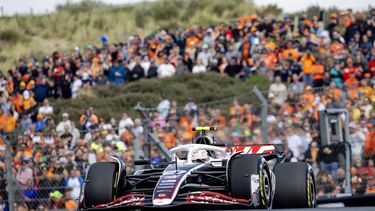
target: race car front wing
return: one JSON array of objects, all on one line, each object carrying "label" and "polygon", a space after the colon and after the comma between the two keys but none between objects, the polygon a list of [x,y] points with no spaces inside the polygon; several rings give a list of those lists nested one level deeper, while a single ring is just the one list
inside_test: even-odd
[{"label": "race car front wing", "polygon": [[[208,205],[232,205],[253,206],[257,206],[258,202],[257,197],[254,195],[253,199],[250,200],[234,198],[220,193],[208,191],[197,191],[187,193],[179,194],[171,205],[164,206],[166,207],[171,207],[183,205],[191,205],[195,204],[197,205],[201,204]],[[110,203],[98,205],[94,208],[128,208],[145,207],[149,208],[164,207],[162,206],[157,206],[153,205],[152,200],[152,196],[140,193],[135,194],[128,194],[124,196],[118,198]]]}]

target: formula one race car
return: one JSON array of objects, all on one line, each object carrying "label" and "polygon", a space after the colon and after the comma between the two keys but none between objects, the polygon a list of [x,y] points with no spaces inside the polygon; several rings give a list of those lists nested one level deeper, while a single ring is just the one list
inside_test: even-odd
[{"label": "formula one race car", "polygon": [[[206,135],[204,131],[216,129],[212,127],[197,127],[192,129],[200,133],[194,140],[193,144],[178,146],[170,150],[172,161],[163,167],[152,167],[148,169],[140,170],[131,175],[126,175],[124,163],[114,157],[114,162],[99,162],[94,164],[89,168],[83,190],[83,199],[81,205],[82,209],[99,208],[143,209],[152,208],[170,208],[190,206],[204,206],[200,208],[216,207],[233,209],[234,207],[243,208],[311,208],[316,206],[316,192],[314,175],[312,169],[306,162],[286,162],[283,154],[284,146],[268,144],[262,145],[234,146],[215,143],[214,138]],[[145,161],[135,161],[135,165],[149,163]]]}]

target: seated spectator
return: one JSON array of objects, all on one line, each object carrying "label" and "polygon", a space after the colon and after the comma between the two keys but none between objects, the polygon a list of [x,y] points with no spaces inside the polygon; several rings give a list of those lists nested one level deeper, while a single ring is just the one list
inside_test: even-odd
[{"label": "seated spectator", "polygon": [[192,72],[193,73],[203,73],[207,71],[206,67],[202,62],[202,60],[198,60],[196,65],[193,67]]},{"label": "seated spectator", "polygon": [[37,189],[35,188],[32,180],[27,180],[26,185],[26,186],[23,191],[23,195],[28,208],[31,209],[35,209],[37,204],[37,201],[35,201],[37,194]]},{"label": "seated spectator", "polygon": [[170,63],[167,57],[163,59],[163,63],[159,66],[157,70],[158,76],[159,78],[170,77],[175,75],[176,74],[176,70],[174,66]]},{"label": "seated spectator", "polygon": [[37,117],[37,122],[34,123],[35,131],[37,132],[41,132],[45,129],[46,125],[46,124],[43,114],[38,114]]},{"label": "seated spectator", "polygon": [[[16,179],[21,185],[25,187],[26,186],[28,181],[32,181],[33,179],[33,170],[28,166],[31,165],[31,161],[29,160],[23,160],[20,167],[19,168],[16,175]],[[25,159],[26,157],[21,155],[21,160],[23,156]]]},{"label": "seated spectator", "polygon": [[63,113],[62,116],[63,120],[57,125],[56,130],[58,136],[61,136],[66,130],[71,131],[72,127],[72,124],[70,120],[69,119],[69,114],[67,113]]},{"label": "seated spectator", "polygon": [[231,58],[229,63],[225,68],[225,70],[224,70],[227,75],[231,77],[239,77],[239,75],[241,72],[242,66],[238,64],[235,57]]},{"label": "seated spectator", "polygon": [[145,76],[145,72],[143,67],[141,65],[141,59],[138,55],[136,58],[135,56],[135,63],[134,67],[131,68],[127,74],[128,75],[127,77],[129,81],[129,82],[138,80],[144,77]]},{"label": "seated spectator", "polygon": [[180,56],[175,60],[177,60],[176,69],[176,75],[182,74],[184,73],[188,73],[189,71],[188,67],[186,66],[188,65],[185,65],[182,57]]},{"label": "seated spectator", "polygon": [[45,116],[49,116],[53,114],[53,108],[49,103],[48,99],[44,99],[42,106],[39,107],[38,113],[43,115]]}]

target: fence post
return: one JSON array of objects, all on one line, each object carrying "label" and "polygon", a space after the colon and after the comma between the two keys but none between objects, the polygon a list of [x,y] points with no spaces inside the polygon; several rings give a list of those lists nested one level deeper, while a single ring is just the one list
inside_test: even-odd
[{"label": "fence post", "polygon": [[15,195],[15,189],[14,182],[12,174],[12,167],[11,142],[13,142],[14,138],[14,133],[11,133],[9,136],[9,140],[3,136],[4,140],[4,141],[6,144],[6,173],[7,183],[8,199],[9,209],[10,211],[14,211]]},{"label": "fence post", "polygon": [[144,159],[150,159],[151,150],[150,143],[148,137],[149,131],[150,117],[147,112],[143,105],[139,102],[138,102],[134,109],[139,112],[142,118],[143,131],[144,137],[144,151],[143,149],[144,155]]},{"label": "fence post", "polygon": [[252,91],[256,96],[261,103],[262,103],[261,114],[261,124],[262,140],[263,144],[267,144],[268,142],[268,125],[267,121],[268,111],[268,106],[267,101],[263,95],[256,86],[252,89]]}]

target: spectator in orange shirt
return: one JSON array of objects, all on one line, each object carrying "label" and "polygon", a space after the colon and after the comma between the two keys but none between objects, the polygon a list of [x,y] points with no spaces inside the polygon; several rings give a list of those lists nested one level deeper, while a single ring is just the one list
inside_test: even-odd
[{"label": "spectator in orange shirt", "polygon": [[301,98],[303,102],[306,105],[305,110],[308,110],[313,107],[315,98],[315,94],[314,94],[311,86],[306,86],[305,89],[305,91]]},{"label": "spectator in orange shirt", "polygon": [[30,114],[34,112],[35,111],[35,107],[37,104],[33,96],[31,96],[30,92],[27,90],[26,89],[23,93],[23,98],[22,105],[23,113]]},{"label": "spectator in orange shirt", "polygon": [[322,87],[324,84],[324,80],[323,80],[325,69],[325,67],[319,62],[314,64],[313,64],[311,68],[311,73],[313,77],[313,87]]},{"label": "spectator in orange shirt", "polygon": [[335,82],[331,82],[329,88],[328,92],[328,96],[336,100],[340,100],[342,95],[342,93],[340,89],[338,89]]},{"label": "spectator in orange shirt", "polygon": [[342,50],[344,50],[344,46],[341,42],[340,43],[338,39],[334,39],[332,44],[330,46],[330,52],[335,56],[333,57],[337,57]]},{"label": "spectator in orange shirt", "polygon": [[350,76],[345,82],[346,87],[348,91],[349,98],[352,99],[356,99],[360,96],[358,96],[358,91],[359,83],[356,77],[354,72],[352,72],[351,71]]},{"label": "spectator in orange shirt", "polygon": [[22,112],[22,105],[23,97],[20,92],[17,92],[14,96],[13,94],[12,100],[12,104],[14,105],[17,112],[20,113]]},{"label": "spectator in orange shirt", "polygon": [[360,82],[359,92],[364,96],[370,99],[374,93],[374,91],[372,87],[368,85],[368,84],[366,79],[362,79]]},{"label": "spectator in orange shirt", "polygon": [[302,68],[303,74],[304,74],[303,79],[306,85],[312,85],[312,72],[311,70],[313,63],[314,65],[315,59],[314,55],[309,52],[311,51],[307,51],[307,52],[301,59],[302,64]]},{"label": "spectator in orange shirt", "polygon": [[8,134],[12,132],[15,128],[16,126],[16,122],[18,115],[17,113],[12,111],[12,113],[10,112],[6,112],[5,114],[5,118],[3,123],[4,127],[3,125],[3,131]]}]

